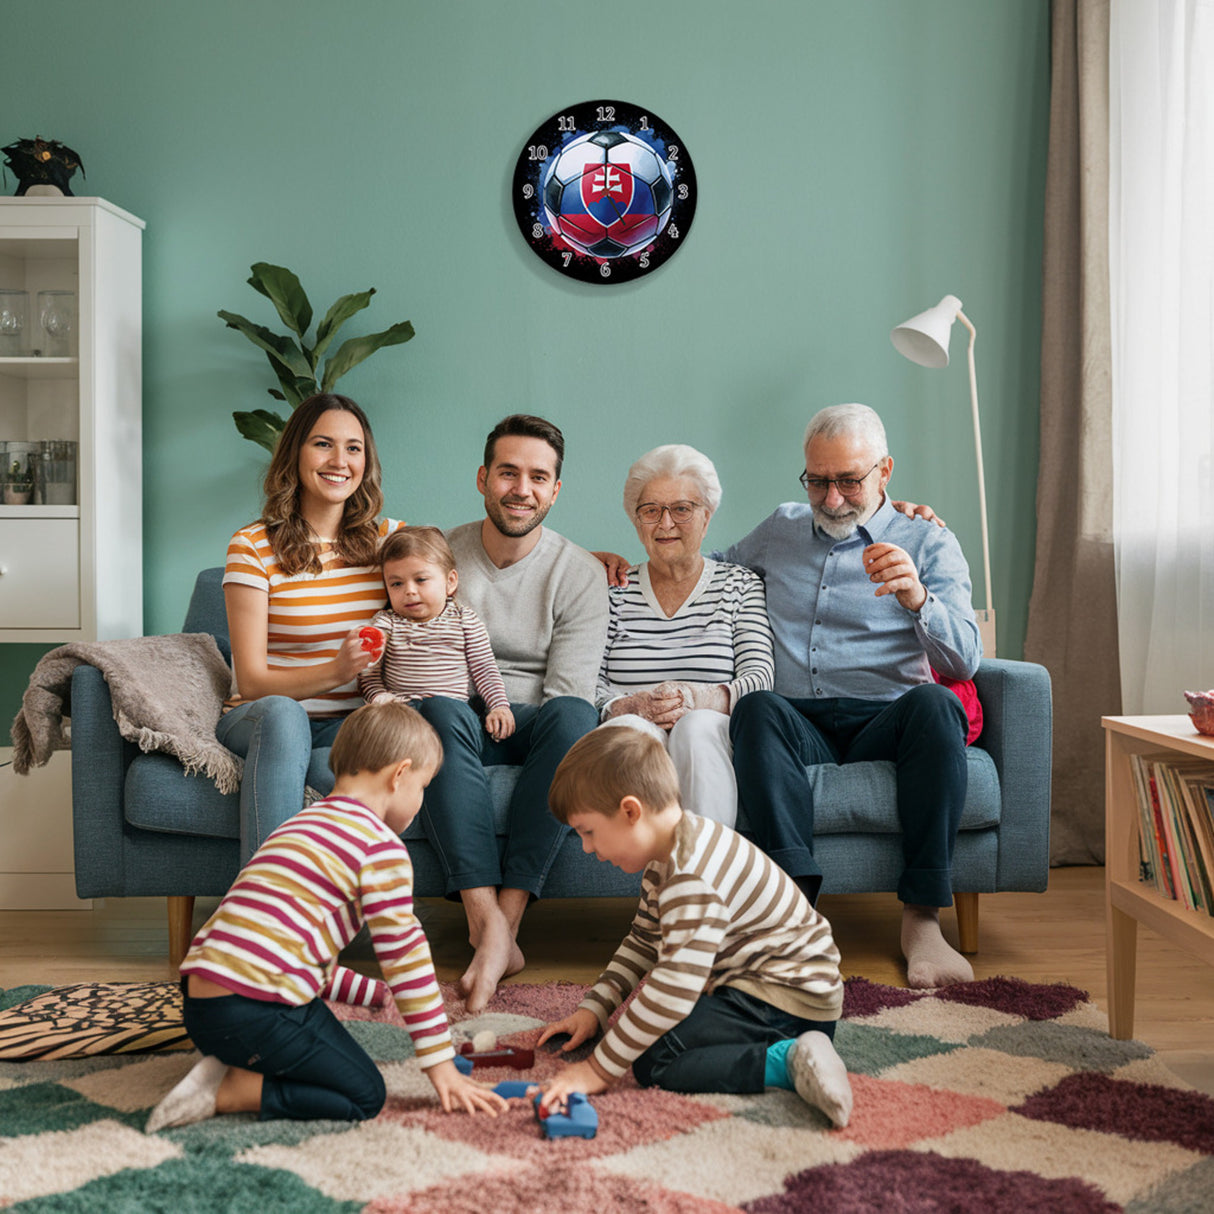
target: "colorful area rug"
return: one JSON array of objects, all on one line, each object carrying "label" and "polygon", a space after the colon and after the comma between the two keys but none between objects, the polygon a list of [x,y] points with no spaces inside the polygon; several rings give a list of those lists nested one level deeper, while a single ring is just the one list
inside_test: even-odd
[{"label": "colorful area rug", "polygon": [[[835,1043],[852,1073],[856,1106],[850,1126],[835,1132],[792,1093],[691,1097],[637,1088],[631,1080],[594,1100],[600,1122],[597,1138],[548,1141],[522,1101],[496,1119],[441,1113],[395,1012],[338,1011],[385,1072],[390,1100],[378,1119],[365,1124],[259,1122],[248,1116],[220,1118],[151,1137],[142,1132],[148,1111],[197,1059],[192,1052],[0,1063],[0,1206],[26,1212],[124,1211],[419,1214],[699,1214],[879,1211],[1044,1214],[1128,1211],[1132,1214],[1176,1214],[1214,1209],[1214,1100],[1183,1087],[1140,1042],[1116,1042],[1107,1035],[1105,1016],[1074,987],[992,979],[933,993],[913,992],[852,979]],[[461,1039],[488,1028],[505,1044],[533,1046],[542,1023],[571,1011],[585,988],[566,984],[505,986],[485,1014],[452,1020]],[[562,1064],[541,1050],[533,1072],[477,1071],[488,1080],[549,1075]]]}]

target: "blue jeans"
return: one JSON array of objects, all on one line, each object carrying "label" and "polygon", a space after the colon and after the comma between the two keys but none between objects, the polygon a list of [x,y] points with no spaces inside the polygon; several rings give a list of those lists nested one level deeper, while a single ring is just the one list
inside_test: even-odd
[{"label": "blue jeans", "polygon": [[263,1074],[260,1120],[297,1119],[363,1120],[376,1116],[386,1100],[386,1087],[377,1066],[319,998],[299,1007],[233,995],[210,998],[195,998],[184,996],[184,1020],[188,1033],[199,1051],[229,1065]]},{"label": "blue jeans", "polygon": [[723,986],[700,998],[686,1018],[656,1041],[633,1063],[633,1073],[639,1084],[680,1092],[750,1093],[764,1091],[767,1047],[810,1030],[821,1031],[833,1040],[837,1021],[814,1021],[795,1016],[734,987]]},{"label": "blue jeans", "polygon": [[245,865],[269,833],[303,807],[305,783],[326,796],[332,789],[335,780],[328,766],[328,750],[344,717],[310,718],[298,701],[282,696],[269,696],[239,705],[221,717],[216,727],[216,736],[223,745],[245,760],[240,793],[241,864]]},{"label": "blue jeans", "polygon": [[[427,836],[436,850],[444,872],[448,897],[464,889],[494,886],[525,890],[537,897],[567,831],[548,811],[548,788],[558,765],[572,744],[598,724],[597,713],[590,703],[577,697],[557,697],[539,705],[511,705],[517,728],[510,737],[497,742],[488,735],[478,714],[467,702],[437,695],[416,702],[417,708],[438,732],[444,749],[443,764],[426,791],[420,816]],[[485,767],[516,764],[523,767],[509,803],[505,853],[500,855]]]},{"label": "blue jeans", "polygon": [[814,803],[806,766],[892,759],[896,766],[897,808],[902,830],[904,864],[897,895],[905,903],[940,907],[952,905],[951,863],[967,787],[965,743],[968,725],[959,696],[941,685],[927,684],[912,688],[892,702],[845,699],[791,699],[764,690],[740,697],[729,722],[740,809],[747,823],[746,834],[794,879],[814,901],[823,877],[813,855]]}]

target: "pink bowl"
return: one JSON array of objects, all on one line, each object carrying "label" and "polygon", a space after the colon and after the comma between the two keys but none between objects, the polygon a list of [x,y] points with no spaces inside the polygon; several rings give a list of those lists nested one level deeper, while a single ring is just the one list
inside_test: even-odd
[{"label": "pink bowl", "polygon": [[1185,695],[1191,710],[1189,715],[1196,729],[1204,735],[1214,736],[1214,692],[1195,693],[1185,691]]}]

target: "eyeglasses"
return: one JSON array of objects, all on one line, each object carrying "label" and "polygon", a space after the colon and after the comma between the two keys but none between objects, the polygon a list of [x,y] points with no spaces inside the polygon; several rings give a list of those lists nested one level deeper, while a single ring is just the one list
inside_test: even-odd
[{"label": "eyeglasses", "polygon": [[635,516],[644,523],[651,525],[659,523],[665,514],[669,514],[672,521],[676,526],[686,525],[693,519],[696,511],[702,507],[700,503],[689,501],[678,501],[668,504],[644,503],[636,507]]},{"label": "eyeglasses", "polygon": [[826,478],[810,476],[807,471],[803,471],[799,477],[800,483],[806,491],[816,494],[824,494],[828,492],[831,485],[835,485],[842,496],[852,496],[859,492],[864,482],[874,469],[881,465],[880,459],[865,473],[858,477],[853,476],[832,478]]}]

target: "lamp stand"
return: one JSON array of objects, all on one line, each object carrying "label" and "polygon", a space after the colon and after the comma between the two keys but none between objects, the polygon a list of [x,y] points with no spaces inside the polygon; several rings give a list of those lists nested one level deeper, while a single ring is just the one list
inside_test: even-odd
[{"label": "lamp stand", "polygon": [[976,337],[976,329],[959,308],[956,315],[969,332],[968,363],[972,417],[976,454],[977,479],[979,498],[986,611],[975,611],[983,644],[984,655],[990,657],[996,655],[996,620],[993,602],[986,495],[974,348]]}]

